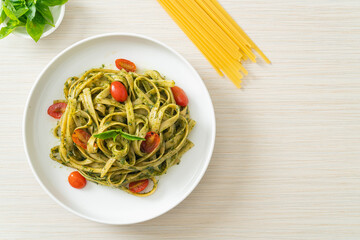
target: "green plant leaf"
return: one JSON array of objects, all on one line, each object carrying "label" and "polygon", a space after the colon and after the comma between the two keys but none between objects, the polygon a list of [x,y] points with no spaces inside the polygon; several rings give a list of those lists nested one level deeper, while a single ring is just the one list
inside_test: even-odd
[{"label": "green plant leaf", "polygon": [[26,25],[27,19],[28,18],[24,15],[22,16],[18,19],[23,25]]},{"label": "green plant leaf", "polygon": [[48,6],[54,6],[61,5],[65,4],[68,0],[38,0],[39,3],[40,1],[44,4]]},{"label": "green plant leaf", "polygon": [[113,136],[113,141],[116,142],[116,140],[117,136],[121,135],[119,134]]},{"label": "green plant leaf", "polygon": [[2,39],[9,35],[18,25],[19,27],[19,21],[15,20],[9,20],[7,24],[7,26],[1,28],[0,31],[0,39]]},{"label": "green plant leaf", "polygon": [[92,135],[95,137],[101,139],[106,139],[113,138],[114,142],[118,135],[121,135],[123,138],[134,141],[135,140],[144,140],[146,139],[133,135],[124,132],[120,129],[115,129],[117,130],[112,130],[106,131],[98,134]]},{"label": "green plant leaf", "polygon": [[16,10],[10,1],[6,0],[2,2],[2,6],[3,10],[8,17],[13,20],[17,20],[17,18],[15,14]]},{"label": "green plant leaf", "polygon": [[119,135],[118,131],[116,130],[111,130],[109,131],[103,132],[98,134],[92,135],[96,138],[103,139],[105,140],[106,139],[117,137],[115,136]]},{"label": "green plant leaf", "polygon": [[120,128],[119,132],[120,131],[122,137],[126,139],[134,141],[132,140],[145,140],[145,138],[137,137],[139,136],[132,135],[128,133],[123,132]]},{"label": "green plant leaf", "polygon": [[2,5],[0,5],[0,24],[4,22],[6,20],[7,16],[5,13],[5,12],[2,7]]},{"label": "green plant leaf", "polygon": [[5,13],[10,19],[14,20],[18,20],[18,18],[25,14],[28,10],[28,8],[25,0],[3,0],[2,5],[3,9]]},{"label": "green plant leaf", "polygon": [[31,20],[27,19],[26,25],[26,29],[28,33],[34,40],[36,42],[38,41],[43,33],[44,27],[46,23],[45,19],[44,19],[40,13],[36,12],[35,17]]},{"label": "green plant leaf", "polygon": [[25,15],[26,15],[26,16],[30,21],[35,17],[36,11],[36,7],[34,2],[32,1],[28,1],[27,4],[29,10],[27,11]]},{"label": "green plant leaf", "polygon": [[54,20],[51,12],[49,7],[45,4],[41,2],[43,1],[38,1],[36,4],[36,10],[41,13],[41,14],[47,22],[50,25],[54,27]]}]

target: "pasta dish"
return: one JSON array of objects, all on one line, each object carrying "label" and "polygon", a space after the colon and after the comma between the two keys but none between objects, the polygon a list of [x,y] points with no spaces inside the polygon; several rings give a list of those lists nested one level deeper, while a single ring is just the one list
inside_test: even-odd
[{"label": "pasta dish", "polygon": [[[152,70],[139,74],[135,72],[136,68],[135,64],[125,59],[116,59],[116,65],[120,70],[99,68],[87,70],[81,77],[72,77],[66,80],[64,87],[65,100],[56,100],[48,110],[50,116],[60,119],[54,129],[54,135],[60,140],[60,144],[51,149],[50,158],[64,165],[78,170],[69,176],[69,181],[72,186],[78,188],[84,187],[87,180],[103,185],[119,188],[129,193],[139,196],[147,196],[155,192],[158,181],[157,177],[166,173],[171,166],[179,164],[182,155],[194,145],[187,137],[196,123],[190,118],[188,106],[188,99],[183,90],[175,85],[174,81],[166,80],[158,71]],[[149,182],[153,183],[148,186]]]}]

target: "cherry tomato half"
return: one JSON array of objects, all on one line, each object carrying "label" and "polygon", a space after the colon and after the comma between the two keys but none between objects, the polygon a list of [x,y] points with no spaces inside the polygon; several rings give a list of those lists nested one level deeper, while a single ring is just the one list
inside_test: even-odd
[{"label": "cherry tomato half", "polygon": [[85,178],[77,171],[75,171],[71,173],[70,174],[68,177],[68,181],[71,186],[78,189],[84,188],[87,182]]},{"label": "cherry tomato half", "polygon": [[87,143],[88,141],[91,136],[88,132],[82,129],[77,129],[73,132],[72,137],[72,139],[74,143],[78,146],[84,148],[82,149],[87,149]]},{"label": "cherry tomato half", "polygon": [[67,106],[67,104],[62,102],[58,102],[60,103],[56,103],[52,105],[48,108],[47,113],[54,118],[59,119],[60,119],[63,113],[64,113]]},{"label": "cherry tomato half", "polygon": [[150,153],[155,149],[157,148],[160,143],[160,138],[158,134],[154,132],[150,131],[152,132],[148,132],[145,137],[146,140],[141,142],[141,151],[146,153]]},{"label": "cherry tomato half", "polygon": [[111,83],[111,87],[110,90],[112,96],[116,101],[121,102],[125,102],[128,96],[128,95],[127,91],[125,87],[121,82],[115,81]]},{"label": "cherry tomato half", "polygon": [[175,100],[177,105],[184,107],[187,106],[188,102],[189,102],[187,96],[184,91],[179,87],[175,86],[171,88]]},{"label": "cherry tomato half", "polygon": [[135,72],[136,70],[136,65],[132,62],[128,60],[124,59],[116,59],[115,63],[117,68],[121,70],[122,69],[124,69],[128,72]]},{"label": "cherry tomato half", "polygon": [[129,190],[135,193],[141,192],[142,191],[148,186],[149,182],[149,180],[147,179],[143,180],[141,180],[133,182],[132,181],[129,185]]}]

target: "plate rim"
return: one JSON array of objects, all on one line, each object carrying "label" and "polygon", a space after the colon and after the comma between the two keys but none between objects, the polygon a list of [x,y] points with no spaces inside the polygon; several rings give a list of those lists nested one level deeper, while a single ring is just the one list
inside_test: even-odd
[{"label": "plate rim", "polygon": [[[88,37],[72,44],[56,55],[42,70],[33,84],[27,98],[24,111],[22,127],[23,143],[26,157],[31,170],[37,181],[45,192],[58,204],[70,212],[85,219],[100,223],[112,225],[128,225],[144,222],[158,217],[166,213],[177,206],[187,198],[196,187],[197,187],[207,170],[213,154],[216,136],[216,119],[214,106],[208,90],[202,78],[192,65],[178,52],[164,43],[153,38],[141,34],[125,32],[114,32],[112,33],[106,33]],[[42,182],[34,168],[31,158],[30,158],[27,141],[27,134],[29,126],[27,126],[27,120],[29,112],[29,106],[35,90],[39,84],[40,80],[49,67],[58,59],[63,55],[72,49],[82,44],[99,38],[113,37],[115,36],[134,37],[149,41],[157,44],[174,54],[194,72],[201,81],[200,82],[205,90],[207,97],[210,102],[212,111],[212,118],[214,123],[212,127],[211,142],[210,151],[208,156],[205,160],[205,164],[201,171],[189,189],[169,208],[164,211],[161,211],[153,216],[148,217],[141,220],[130,221],[126,223],[121,223],[114,221],[103,220],[91,217],[78,212],[65,204],[53,195]]]}]

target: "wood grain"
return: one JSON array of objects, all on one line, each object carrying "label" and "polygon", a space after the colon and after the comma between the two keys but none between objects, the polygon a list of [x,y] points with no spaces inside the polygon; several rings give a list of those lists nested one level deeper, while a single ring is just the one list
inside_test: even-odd
[{"label": "wood grain", "polygon": [[[274,64],[245,64],[251,74],[245,78],[243,90],[237,90],[229,80],[220,78],[201,54],[159,5],[155,0],[121,1],[116,0],[98,1],[72,0],[67,4],[64,21],[56,32],[36,44],[31,41],[13,36],[0,41],[0,79],[1,83],[0,106],[0,170],[0,239],[202,239],[360,239],[360,67],[360,0],[335,1],[331,0],[262,1],[258,0],[220,0],[222,4],[270,58]],[[173,210],[151,221],[129,226],[110,226],[94,223],[80,218],[63,209],[47,196],[33,177],[24,153],[22,139],[22,117],[27,96],[38,74],[54,56],[72,43],[93,35],[108,32],[134,32],[147,35],[164,42],[179,51],[199,72],[210,92],[215,107],[217,122],[217,136],[214,154],[208,170],[200,184],[188,198]]]}]

